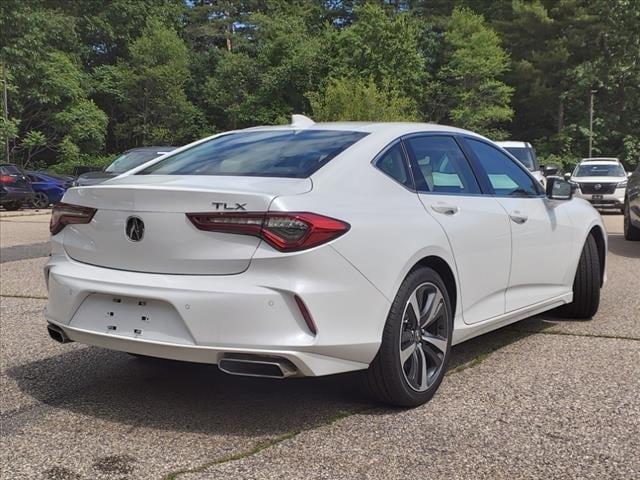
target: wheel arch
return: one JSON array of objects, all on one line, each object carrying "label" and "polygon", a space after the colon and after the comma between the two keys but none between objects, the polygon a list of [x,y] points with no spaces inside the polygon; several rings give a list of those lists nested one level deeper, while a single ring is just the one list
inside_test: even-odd
[{"label": "wheel arch", "polygon": [[435,255],[430,255],[422,258],[414,264],[407,274],[408,274],[419,268],[426,267],[430,268],[437,272],[444,282],[451,301],[452,313],[452,318],[455,318],[458,299],[458,292],[456,278],[452,269],[444,259]]}]

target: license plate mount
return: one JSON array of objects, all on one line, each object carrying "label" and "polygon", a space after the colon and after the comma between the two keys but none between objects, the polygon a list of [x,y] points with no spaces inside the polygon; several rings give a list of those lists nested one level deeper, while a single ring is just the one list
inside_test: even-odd
[{"label": "license plate mount", "polygon": [[601,200],[603,199],[603,195],[601,194],[593,194],[592,197],[593,200]]}]

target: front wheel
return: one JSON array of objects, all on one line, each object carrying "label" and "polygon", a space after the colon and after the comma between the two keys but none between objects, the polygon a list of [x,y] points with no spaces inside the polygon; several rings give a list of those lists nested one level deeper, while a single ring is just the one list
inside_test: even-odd
[{"label": "front wheel", "polygon": [[431,399],[442,381],[449,358],[453,324],[453,315],[447,288],[438,273],[429,268],[419,268],[410,273],[404,281],[392,304],[383,333],[380,350],[365,374],[367,387],[376,398],[385,403],[405,407],[414,407],[424,403]]},{"label": "front wheel", "polygon": [[583,247],[574,280],[573,289],[573,302],[560,308],[559,312],[564,316],[568,318],[581,319],[590,319],[597,313],[600,299],[601,273],[601,266],[598,249],[596,242],[593,235],[589,235]]}]

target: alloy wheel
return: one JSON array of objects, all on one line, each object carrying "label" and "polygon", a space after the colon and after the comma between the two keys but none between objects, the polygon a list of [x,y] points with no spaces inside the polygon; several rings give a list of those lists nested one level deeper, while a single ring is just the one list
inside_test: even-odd
[{"label": "alloy wheel", "polygon": [[412,292],[405,306],[401,325],[399,354],[402,372],[408,385],[414,390],[420,392],[427,390],[439,377],[441,371],[445,364],[445,357],[447,353],[449,331],[450,327],[446,303],[442,292],[435,284],[428,282],[420,285]]},{"label": "alloy wheel", "polygon": [[38,209],[45,208],[50,204],[48,203],[50,203],[48,198],[47,195],[41,192],[37,192],[39,193],[36,193],[32,201],[33,208],[34,207]]}]

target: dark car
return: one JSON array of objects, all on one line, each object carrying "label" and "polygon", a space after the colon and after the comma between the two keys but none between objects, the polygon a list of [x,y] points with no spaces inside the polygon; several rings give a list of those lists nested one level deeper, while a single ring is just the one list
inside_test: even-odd
[{"label": "dark car", "polygon": [[30,202],[34,194],[33,190],[28,179],[17,165],[11,164],[0,164],[0,204],[7,210],[19,210],[25,202]]},{"label": "dark car", "polygon": [[50,204],[59,202],[62,198],[66,190],[72,186],[73,178],[71,177],[61,176],[45,172],[27,172],[27,176],[31,184],[34,194],[31,204],[36,208],[45,208]]},{"label": "dark car", "polygon": [[623,211],[624,215],[624,235],[626,240],[636,241],[640,241],[640,165],[638,165],[633,173],[629,177],[627,187],[625,194]]},{"label": "dark car", "polygon": [[126,151],[102,171],[97,171],[85,173],[79,176],[73,186],[86,186],[98,184],[134,168],[177,148],[173,146],[153,146],[151,147],[137,148]]}]

